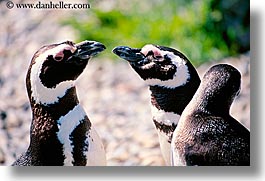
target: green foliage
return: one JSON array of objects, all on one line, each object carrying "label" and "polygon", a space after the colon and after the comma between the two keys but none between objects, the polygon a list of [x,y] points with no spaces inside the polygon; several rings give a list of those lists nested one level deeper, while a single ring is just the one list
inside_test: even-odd
[{"label": "green foliage", "polygon": [[[79,41],[86,39],[95,40],[102,42],[107,46],[109,51],[116,46],[122,45],[126,45],[139,48],[148,43],[174,47],[178,49],[189,57],[192,62],[197,65],[209,60],[213,60],[237,54],[249,50],[249,22],[249,16],[246,15],[249,9],[249,3],[241,3],[245,0],[233,0],[229,1],[213,0],[199,0],[195,1],[179,0],[173,0],[163,1],[159,0],[147,1],[140,0],[132,1],[127,0],[119,1],[115,1],[115,6],[107,10],[101,7],[103,4],[108,7],[109,0],[99,2],[93,0],[91,8],[81,15],[73,17],[64,21],[64,24],[72,26],[77,32]],[[228,17],[231,10],[234,12]],[[233,9],[235,4],[236,2],[237,8]],[[234,13],[240,9],[240,13]]]}]

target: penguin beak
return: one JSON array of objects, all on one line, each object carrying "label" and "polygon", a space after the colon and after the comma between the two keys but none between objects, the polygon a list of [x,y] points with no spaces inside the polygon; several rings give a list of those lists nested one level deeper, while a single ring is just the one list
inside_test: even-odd
[{"label": "penguin beak", "polygon": [[75,44],[75,45],[77,49],[74,54],[74,55],[72,56],[77,57],[82,60],[86,60],[93,56],[94,56],[106,49],[106,47],[102,44],[98,42],[94,41],[82,41],[82,42]]},{"label": "penguin beak", "polygon": [[134,62],[138,62],[146,58],[145,57],[141,52],[140,53],[141,49],[136,49],[125,46],[119,46],[115,48],[111,51],[115,54],[121,58],[126,60],[132,63]]}]

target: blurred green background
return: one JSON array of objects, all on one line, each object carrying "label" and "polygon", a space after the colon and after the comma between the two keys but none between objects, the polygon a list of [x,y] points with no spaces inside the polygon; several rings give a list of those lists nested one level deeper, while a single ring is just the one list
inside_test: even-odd
[{"label": "blurred green background", "polygon": [[[76,41],[81,41],[85,39],[96,40],[105,44],[109,50],[120,45],[126,45],[139,48],[148,43],[174,47],[187,55],[194,65],[199,65],[210,60],[218,60],[225,57],[237,55],[246,52],[250,50],[250,2],[247,0],[193,0],[154,0],[150,1],[136,0],[132,1],[126,0],[115,0],[95,1],[88,1],[92,6],[80,16],[74,16],[63,21],[63,24],[74,28],[78,38]],[[111,59],[118,59],[113,55],[109,54]]]}]

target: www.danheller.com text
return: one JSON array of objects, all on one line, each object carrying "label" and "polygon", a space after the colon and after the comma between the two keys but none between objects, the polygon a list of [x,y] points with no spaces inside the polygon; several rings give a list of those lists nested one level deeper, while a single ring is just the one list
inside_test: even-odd
[{"label": "www.danheller.com text", "polygon": [[51,2],[53,1],[42,3],[44,2],[39,1],[35,3],[22,3],[16,4],[16,7],[19,8],[39,9],[88,9],[90,8],[90,4],[78,3],[66,3],[62,1],[56,2]]}]

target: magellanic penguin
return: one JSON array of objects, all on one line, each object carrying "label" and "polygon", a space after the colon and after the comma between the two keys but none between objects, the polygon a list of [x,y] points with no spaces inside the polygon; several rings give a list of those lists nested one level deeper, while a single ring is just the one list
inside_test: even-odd
[{"label": "magellanic penguin", "polygon": [[30,132],[30,144],[26,152],[21,155],[13,164],[13,166],[75,166],[98,165],[106,165],[106,156],[102,141],[95,130],[79,102],[76,92],[75,81],[83,71],[88,63],[89,59],[105,49],[104,45],[98,42],[92,41],[84,41],[77,44],[67,41],[62,43],[45,46],[41,48],[34,54],[26,76],[26,85],[32,111],[32,120]]},{"label": "magellanic penguin", "polygon": [[151,92],[151,108],[153,121],[158,133],[161,151],[164,159],[167,165],[171,164],[170,146],[173,132],[177,126],[181,113],[192,98],[200,83],[200,79],[196,70],[186,56],[180,52],[172,48],[162,46],[147,44],[143,48],[139,49],[132,48],[125,46],[116,47],[113,51],[115,54],[129,62],[131,66],[145,82],[148,85]]},{"label": "magellanic penguin", "polygon": [[180,166],[191,166],[195,165],[200,166],[210,166],[212,165],[219,166],[240,165],[245,166],[250,165],[250,134],[249,130],[236,120],[229,114],[231,104],[240,90],[241,78],[240,72],[231,65],[223,64],[219,64],[210,68],[204,75],[202,82],[190,103],[186,107],[181,116],[178,126],[174,132],[172,141],[173,161],[173,165]]}]

